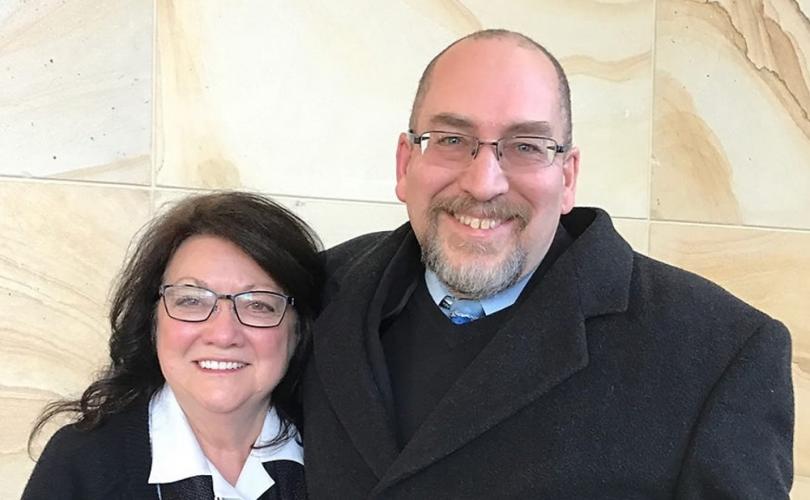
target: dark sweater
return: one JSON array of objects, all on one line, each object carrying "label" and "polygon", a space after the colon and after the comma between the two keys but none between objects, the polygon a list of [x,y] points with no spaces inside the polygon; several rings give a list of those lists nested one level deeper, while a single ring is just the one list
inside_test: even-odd
[{"label": "dark sweater", "polygon": [[22,500],[41,500],[48,499],[61,500],[126,499],[148,500],[158,498],[155,485],[148,484],[151,462],[150,441],[148,431],[148,402],[143,401],[126,411],[111,417],[99,427],[89,432],[79,431],[73,424],[63,427],[53,435],[42,453],[23,493]]},{"label": "dark sweater", "polygon": [[503,311],[467,324],[457,325],[450,322],[433,301],[422,278],[409,302],[381,337],[391,380],[399,444],[403,447],[462,372],[493,335],[507,311]]}]

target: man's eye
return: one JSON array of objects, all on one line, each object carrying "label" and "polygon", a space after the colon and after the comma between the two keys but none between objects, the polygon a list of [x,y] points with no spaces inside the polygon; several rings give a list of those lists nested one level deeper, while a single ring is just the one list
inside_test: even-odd
[{"label": "man's eye", "polygon": [[525,142],[521,142],[514,145],[514,149],[518,152],[522,154],[537,154],[542,152],[542,147],[537,144]]},{"label": "man's eye", "polygon": [[436,140],[437,145],[447,147],[454,147],[463,145],[467,142],[464,137],[458,136],[441,136]]}]

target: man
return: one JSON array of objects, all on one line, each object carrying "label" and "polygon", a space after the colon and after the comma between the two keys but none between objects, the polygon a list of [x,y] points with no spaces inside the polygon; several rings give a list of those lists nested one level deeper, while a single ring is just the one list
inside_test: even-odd
[{"label": "man", "polygon": [[393,232],[363,236],[329,251],[333,285],[327,292],[327,304],[315,327],[313,360],[304,379],[305,443],[309,494],[314,498],[554,498],[787,498],[791,483],[793,410],[789,332],[779,323],[703,279],[636,254],[614,230],[607,214],[599,209],[573,208],[580,153],[572,144],[568,84],[560,64],[544,49],[521,34],[492,29],[472,34],[446,48],[425,70],[415,99],[409,133],[399,136],[396,195],[406,203],[410,221]]}]

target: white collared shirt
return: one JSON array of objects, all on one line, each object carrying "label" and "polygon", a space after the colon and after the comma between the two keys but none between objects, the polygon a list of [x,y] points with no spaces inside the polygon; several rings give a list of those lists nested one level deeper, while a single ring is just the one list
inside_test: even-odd
[{"label": "white collared shirt", "polygon": [[[169,483],[201,475],[207,475],[212,477],[215,498],[221,499],[256,500],[275,483],[261,464],[273,460],[290,460],[303,464],[303,450],[294,437],[279,446],[252,449],[244,465],[236,484],[232,486],[205,456],[173,392],[167,383],[162,388],[152,397],[149,407],[149,432],[152,456],[152,463],[148,483],[153,484]],[[256,441],[257,445],[268,442],[277,435],[281,421],[272,406],[266,415],[260,435]]]}]

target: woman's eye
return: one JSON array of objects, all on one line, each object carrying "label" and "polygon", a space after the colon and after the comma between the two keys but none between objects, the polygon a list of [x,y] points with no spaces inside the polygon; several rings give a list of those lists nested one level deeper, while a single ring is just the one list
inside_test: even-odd
[{"label": "woman's eye", "polygon": [[248,304],[247,307],[251,312],[260,313],[271,313],[275,312],[275,308],[271,304],[263,302],[257,301],[253,301]]},{"label": "woman's eye", "polygon": [[200,304],[199,298],[194,296],[180,296],[175,301],[175,305],[179,306],[190,307],[195,306]]}]

